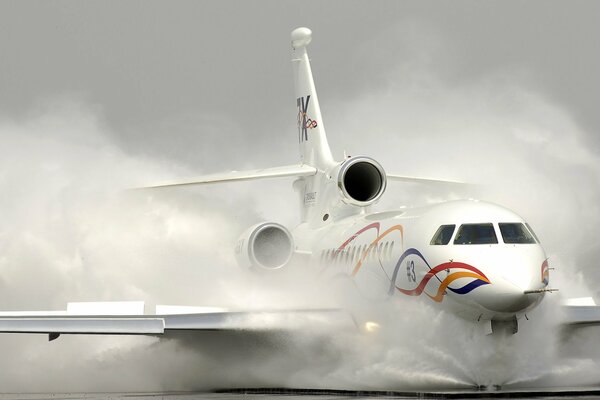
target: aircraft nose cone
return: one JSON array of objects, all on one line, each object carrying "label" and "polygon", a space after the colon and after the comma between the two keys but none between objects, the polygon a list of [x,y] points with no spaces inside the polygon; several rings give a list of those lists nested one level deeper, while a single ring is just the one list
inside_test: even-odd
[{"label": "aircraft nose cone", "polygon": [[514,313],[522,312],[526,310],[539,301],[541,294],[537,293],[532,293],[528,294],[524,291],[518,288],[516,288],[514,292],[508,293],[503,293],[501,296],[501,301],[502,303],[499,311]]},{"label": "aircraft nose cone", "polygon": [[524,313],[539,304],[545,294],[539,290],[545,289],[546,284],[542,278],[543,263],[546,258],[540,246],[523,247],[509,247],[501,248],[501,253],[489,262],[492,266],[488,274],[491,284],[486,286],[487,295],[480,297],[480,304],[488,310],[506,316]]},{"label": "aircraft nose cone", "polygon": [[494,292],[492,296],[487,296],[480,301],[482,306],[491,311],[500,313],[513,314],[524,312],[540,302],[544,293],[526,293],[529,291],[539,289],[537,288],[523,288],[507,281],[494,283],[491,288]]}]

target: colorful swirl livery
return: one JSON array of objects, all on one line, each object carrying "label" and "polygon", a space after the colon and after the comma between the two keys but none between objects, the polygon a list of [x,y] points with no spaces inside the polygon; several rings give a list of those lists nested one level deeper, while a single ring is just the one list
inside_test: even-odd
[{"label": "colorful swirl livery", "polygon": [[[424,293],[434,301],[439,302],[443,300],[446,289],[458,294],[464,295],[481,286],[486,285],[491,283],[489,279],[478,269],[468,264],[459,262],[447,262],[430,269],[421,280],[416,289],[408,290],[395,286],[397,274],[405,258],[409,255],[413,254],[419,257],[430,267],[425,259],[418,250],[412,248],[404,252],[398,262],[394,271],[394,276],[390,290],[391,293],[394,288],[401,293],[411,296],[418,296]],[[425,290],[429,282],[434,277],[441,281],[435,295],[427,294]],[[449,287],[453,282],[460,279],[471,279],[471,281],[458,288]],[[439,275],[446,271],[448,275],[442,280]],[[453,270],[460,270],[456,272],[450,273]]]},{"label": "colorful swirl livery", "polygon": [[[389,292],[390,296],[396,291],[409,296],[419,296],[424,293],[435,302],[442,302],[446,289],[458,294],[466,294],[479,287],[491,283],[484,273],[472,265],[460,262],[447,262],[432,268],[420,251],[414,248],[410,248],[404,251],[396,263],[392,276],[387,276],[391,283]],[[336,250],[334,254],[335,258],[362,235],[373,230],[377,235],[360,255],[352,270],[352,276],[356,276],[363,266],[370,252],[374,250],[381,241],[392,233],[398,234],[402,247],[404,243],[404,229],[402,225],[393,225],[381,233],[381,223],[374,222],[360,229],[342,243]],[[415,256],[422,260],[429,270],[414,289],[409,290],[396,286],[399,271],[408,256]],[[435,277],[439,284],[433,296],[426,292],[429,281]],[[466,283],[459,287],[451,287],[452,283],[460,279],[470,279],[470,282]],[[445,271],[448,276],[441,277]]]},{"label": "colorful swirl livery", "polygon": [[398,233],[402,244],[404,233],[402,225],[395,225],[389,228],[380,234],[381,226],[379,222],[375,222],[366,226],[355,233],[340,246],[335,250],[334,257],[343,251],[359,237],[366,232],[373,230],[376,232],[376,237],[362,253],[359,257],[358,260],[353,269],[351,275],[354,276],[359,272],[370,252],[386,237],[392,233]]}]

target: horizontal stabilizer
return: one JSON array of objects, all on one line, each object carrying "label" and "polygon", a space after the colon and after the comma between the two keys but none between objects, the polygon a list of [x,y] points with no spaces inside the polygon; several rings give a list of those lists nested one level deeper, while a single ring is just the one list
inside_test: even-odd
[{"label": "horizontal stabilizer", "polygon": [[473,185],[468,183],[459,181],[443,179],[431,178],[414,177],[404,176],[392,174],[386,174],[388,180],[391,181],[407,182],[416,183],[423,183],[430,184],[435,183],[442,184],[465,185]]},{"label": "horizontal stabilizer", "polygon": [[143,189],[148,188],[158,188],[180,186],[218,183],[272,178],[289,177],[299,177],[316,175],[317,169],[306,165],[292,165],[286,166],[270,168],[242,171],[235,171],[206,175],[182,181],[165,182],[143,187]]}]

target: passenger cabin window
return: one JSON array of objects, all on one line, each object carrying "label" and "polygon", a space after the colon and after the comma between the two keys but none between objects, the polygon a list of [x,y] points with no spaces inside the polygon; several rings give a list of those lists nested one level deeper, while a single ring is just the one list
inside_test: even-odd
[{"label": "passenger cabin window", "polygon": [[454,244],[459,245],[484,244],[497,244],[498,242],[496,234],[492,223],[480,223],[478,224],[465,224],[461,225],[454,240]]},{"label": "passenger cabin window", "polygon": [[509,244],[535,244],[536,242],[534,238],[524,225],[525,224],[519,223],[499,223],[500,230],[504,243]]},{"label": "passenger cabin window", "polygon": [[431,240],[429,245],[447,245],[450,241],[455,229],[455,225],[441,225],[438,229]]}]

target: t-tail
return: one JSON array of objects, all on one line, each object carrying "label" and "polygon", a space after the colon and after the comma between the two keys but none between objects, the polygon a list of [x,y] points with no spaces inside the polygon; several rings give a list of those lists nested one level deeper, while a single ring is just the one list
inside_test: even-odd
[{"label": "t-tail", "polygon": [[[334,160],[328,143],[311,69],[307,48],[313,36],[310,29],[302,27],[294,30],[291,34],[298,129],[297,133],[300,153],[300,162],[294,165],[246,171],[236,171],[207,175],[182,181],[162,183],[146,187],[151,188],[228,182],[283,177],[297,177],[294,186],[299,195],[302,218],[312,228],[317,228],[350,215],[365,212],[369,206],[377,202],[384,193],[388,180],[434,183],[440,180],[386,174],[378,162],[368,157],[362,156],[347,157],[339,163]],[[290,141],[293,136],[289,135]]]},{"label": "t-tail", "polygon": [[291,35],[294,56],[292,60],[294,71],[294,79],[297,111],[298,141],[299,139],[301,163],[323,170],[330,168],[335,164],[328,144],[316,90],[306,47],[312,39],[312,33],[310,29],[303,27],[294,30]]},{"label": "t-tail", "polygon": [[[291,35],[291,41],[293,52],[294,81],[297,112],[298,137],[300,156],[300,163],[292,165],[246,171],[235,171],[201,176],[182,181],[164,182],[145,187],[151,188],[218,183],[284,177],[298,177],[294,185],[300,196],[302,219],[303,223],[312,218],[312,214],[323,214],[322,207],[317,207],[317,194],[324,191],[320,189],[325,183],[326,172],[331,171],[337,164],[333,158],[327,139],[309,59],[306,47],[311,42],[312,34],[310,29],[302,27],[294,30]],[[319,208],[318,212],[311,210]]]}]

